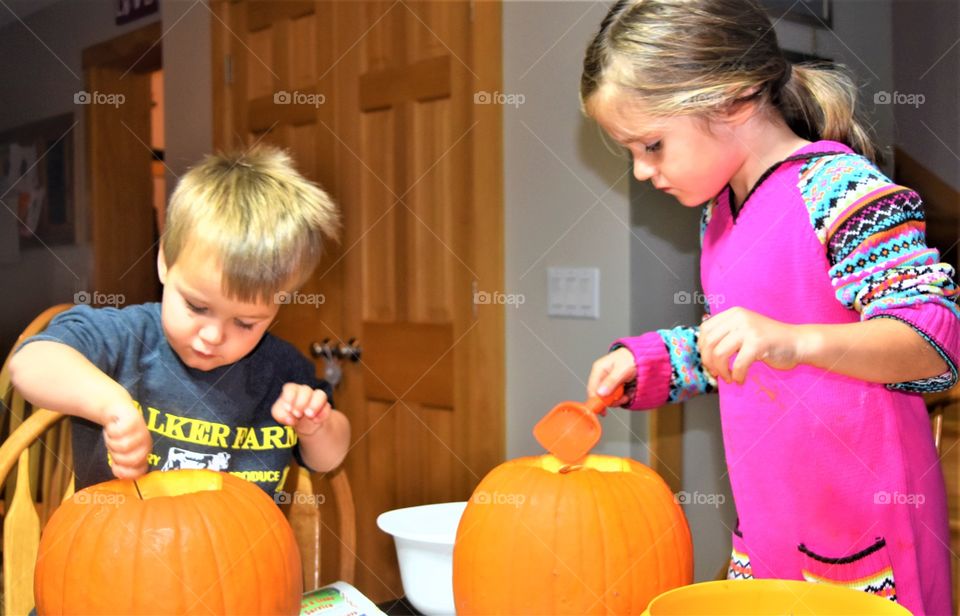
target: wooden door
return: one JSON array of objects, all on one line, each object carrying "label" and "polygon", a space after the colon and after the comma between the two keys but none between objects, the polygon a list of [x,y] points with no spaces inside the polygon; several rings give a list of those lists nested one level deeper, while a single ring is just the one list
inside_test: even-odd
[{"label": "wooden door", "polygon": [[162,33],[159,22],[83,50],[83,61],[86,77],[86,91],[80,95],[86,99],[86,124],[91,231],[94,261],[93,279],[85,290],[91,303],[123,305],[160,300],[160,288],[156,267],[158,233],[155,222],[152,169],[153,153],[150,145],[151,91],[150,73],[160,69]]},{"label": "wooden door", "polygon": [[500,9],[494,2],[253,2],[215,3],[215,90],[216,144],[221,147],[263,140],[289,147],[303,172],[333,193],[345,216],[342,244],[325,258],[304,293],[321,293],[326,301],[319,306],[283,306],[274,331],[307,352],[311,343],[328,337],[338,342],[357,337],[363,349],[360,363],[345,366],[336,404],[352,420],[353,442],[346,464],[357,503],[358,560],[356,585],[377,601],[402,594],[392,539],[376,528],[376,515],[393,508],[466,499],[484,474],[503,459],[504,446],[503,306],[474,304],[474,292],[502,292],[503,257],[501,120],[498,106],[473,104],[475,92],[500,90]]}]

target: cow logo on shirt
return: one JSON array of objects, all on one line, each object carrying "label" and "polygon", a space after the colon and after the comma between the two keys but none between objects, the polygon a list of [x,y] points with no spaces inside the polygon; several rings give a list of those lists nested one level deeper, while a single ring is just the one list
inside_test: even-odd
[{"label": "cow logo on shirt", "polygon": [[170,447],[168,451],[168,456],[166,461],[161,469],[162,471],[182,469],[207,469],[215,471],[224,471],[229,468],[230,453],[220,452],[214,454],[193,452],[188,450],[175,447]]}]

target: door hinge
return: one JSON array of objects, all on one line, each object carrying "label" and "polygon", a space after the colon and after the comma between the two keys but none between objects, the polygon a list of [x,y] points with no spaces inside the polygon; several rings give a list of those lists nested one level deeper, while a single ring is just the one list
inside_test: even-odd
[{"label": "door hinge", "polygon": [[231,55],[228,54],[224,56],[224,80],[226,85],[229,85],[233,83],[233,64]]}]

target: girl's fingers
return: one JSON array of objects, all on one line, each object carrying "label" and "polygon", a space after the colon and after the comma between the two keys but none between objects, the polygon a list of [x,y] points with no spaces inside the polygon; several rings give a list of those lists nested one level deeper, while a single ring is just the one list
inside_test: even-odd
[{"label": "girl's fingers", "polygon": [[712,358],[715,368],[719,374],[725,381],[730,382],[733,380],[730,364],[730,359],[733,354],[741,350],[743,340],[737,333],[730,333],[721,340],[713,349]]},{"label": "girl's fingers", "polygon": [[587,390],[587,396],[590,397],[596,394],[599,387],[606,376],[609,372],[610,368],[608,357],[606,356],[594,362],[588,379]]},{"label": "girl's fingers", "polygon": [[732,377],[735,382],[742,385],[745,381],[747,371],[752,364],[757,360],[759,352],[758,348],[754,345],[750,344],[744,344],[741,348],[736,358],[733,363]]}]

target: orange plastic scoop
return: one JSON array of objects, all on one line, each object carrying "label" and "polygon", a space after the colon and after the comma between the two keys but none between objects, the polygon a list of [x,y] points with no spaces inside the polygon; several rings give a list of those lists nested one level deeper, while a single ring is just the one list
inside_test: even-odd
[{"label": "orange plastic scoop", "polygon": [[622,385],[607,396],[593,396],[584,403],[570,401],[560,403],[545,415],[534,427],[533,433],[538,442],[554,456],[569,464],[575,463],[585,456],[598,442],[603,430],[596,415],[605,415],[606,408],[620,399],[624,393]]}]

